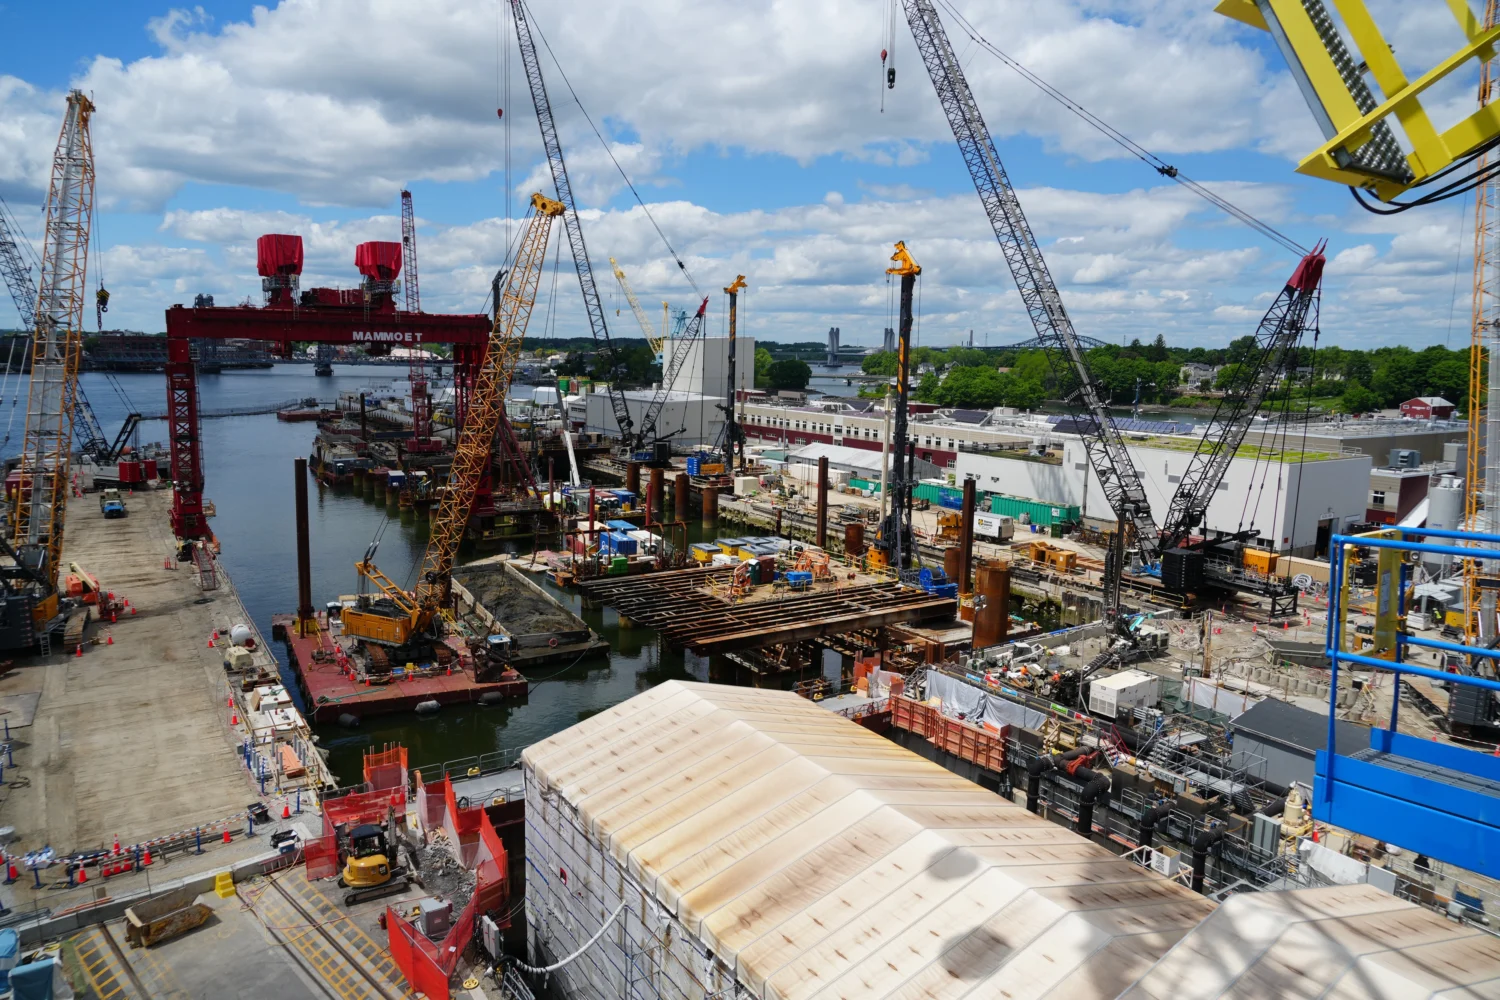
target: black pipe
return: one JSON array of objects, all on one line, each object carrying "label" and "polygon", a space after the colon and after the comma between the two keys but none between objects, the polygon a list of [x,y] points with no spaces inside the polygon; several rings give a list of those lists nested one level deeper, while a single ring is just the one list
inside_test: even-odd
[{"label": "black pipe", "polygon": [[1284,795],[1279,798],[1256,810],[1257,814],[1269,817],[1280,817],[1284,812],[1287,800],[1287,796]]},{"label": "black pipe", "polygon": [[1222,827],[1200,831],[1193,843],[1191,887],[1194,892],[1202,892],[1207,859],[1210,848],[1218,846],[1227,832],[1227,827]]},{"label": "black pipe", "polygon": [[1028,775],[1026,805],[1026,809],[1033,814],[1040,814],[1040,804],[1039,799],[1041,775],[1053,766],[1055,759],[1054,755],[1039,755],[1029,762],[1027,768]]},{"label": "black pipe", "polygon": [[1035,814],[1040,814],[1040,803],[1039,799],[1041,776],[1053,767],[1070,761],[1080,756],[1095,752],[1093,748],[1078,747],[1061,754],[1046,754],[1040,755],[1030,761],[1027,768],[1028,774],[1026,809]]},{"label": "black pipe", "polygon": [[1111,778],[1107,772],[1080,767],[1072,776],[1085,782],[1081,796],[1075,831],[1087,838],[1092,836],[1093,814],[1096,804],[1103,804],[1106,808],[1111,787]]},{"label": "black pipe", "polygon": [[1146,810],[1141,816],[1137,839],[1138,846],[1148,847],[1152,846],[1156,825],[1169,816],[1174,806],[1174,801],[1168,800]]}]

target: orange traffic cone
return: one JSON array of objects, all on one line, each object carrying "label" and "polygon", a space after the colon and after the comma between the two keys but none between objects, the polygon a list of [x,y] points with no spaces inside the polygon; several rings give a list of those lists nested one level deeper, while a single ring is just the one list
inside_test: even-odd
[{"label": "orange traffic cone", "polygon": [[234,708],[234,700],[231,694],[227,700],[227,707]]},{"label": "orange traffic cone", "polygon": [[232,713],[231,726],[239,726],[239,720],[237,712]]},{"label": "orange traffic cone", "polygon": [[82,657],[82,643],[75,647],[75,657]]},{"label": "orange traffic cone", "polygon": [[86,867],[80,866],[78,870],[78,884],[81,885],[87,883],[87,878]]},{"label": "orange traffic cone", "polygon": [[216,641],[219,637],[219,633],[216,629],[212,633],[211,638]]},{"label": "orange traffic cone", "polygon": [[112,624],[116,623],[116,613],[112,611],[110,616],[110,620]]},{"label": "orange traffic cone", "polygon": [[115,835],[113,842],[113,854],[118,855],[121,849],[118,835]]},{"label": "orange traffic cone", "polygon": [[282,819],[290,819],[290,810],[289,805],[285,804],[283,806]]},{"label": "orange traffic cone", "polygon": [[107,635],[106,641],[106,645],[112,645],[113,641],[112,634]]},{"label": "orange traffic cone", "polygon": [[142,861],[143,866],[149,866],[152,862],[152,856],[149,847],[145,849]]},{"label": "orange traffic cone", "polygon": [[130,611],[131,615],[135,615],[137,613],[136,610],[135,606],[130,606]]},{"label": "orange traffic cone", "polygon": [[212,649],[214,648],[214,639],[210,638],[207,643],[207,648]]},{"label": "orange traffic cone", "polygon": [[231,832],[226,828],[223,832],[223,843],[231,843]]}]

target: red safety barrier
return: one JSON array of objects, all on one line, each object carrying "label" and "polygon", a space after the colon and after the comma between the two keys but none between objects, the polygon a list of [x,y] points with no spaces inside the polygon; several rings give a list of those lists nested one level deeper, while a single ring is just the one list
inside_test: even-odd
[{"label": "red safety barrier", "polygon": [[339,871],[337,840],[335,835],[329,835],[304,841],[304,855],[306,867],[306,879],[311,880],[334,877]]},{"label": "red safety barrier", "polygon": [[375,791],[398,787],[405,787],[407,779],[407,751],[404,746],[388,745],[384,751],[366,751],[363,760],[363,778]]},{"label": "red safety barrier", "polygon": [[393,959],[413,989],[434,1000],[450,1000],[449,976],[439,964],[434,946],[410,924],[388,907],[386,912],[389,947]]}]

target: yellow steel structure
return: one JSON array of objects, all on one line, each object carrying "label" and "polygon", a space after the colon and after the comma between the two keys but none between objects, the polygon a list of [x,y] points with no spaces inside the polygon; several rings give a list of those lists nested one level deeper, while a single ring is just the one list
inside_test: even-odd
[{"label": "yellow steel structure", "polygon": [[[1323,0],[1219,0],[1217,12],[1272,34],[1327,141],[1298,164],[1301,173],[1367,190],[1387,202],[1493,141],[1500,133],[1500,119],[1488,105],[1444,131],[1439,132],[1420,101],[1425,92],[1474,58],[1484,63],[1494,59],[1500,27],[1475,17],[1466,0],[1445,0],[1466,40],[1464,44],[1414,80],[1408,78],[1362,0],[1331,0],[1358,53],[1351,53]],[[1391,127],[1394,118],[1412,149],[1402,150]],[[1378,98],[1363,78],[1366,69],[1380,91]]]},{"label": "yellow steel structure", "polygon": [[[1486,522],[1484,497],[1493,484],[1487,483],[1484,423],[1486,411],[1488,351],[1500,332],[1500,181],[1490,180],[1476,188],[1474,231],[1474,266],[1469,383],[1467,405],[1467,432],[1464,527],[1470,531],[1495,531],[1500,525]],[[1464,618],[1466,640],[1473,645],[1478,633],[1479,590],[1478,585],[1479,562],[1466,559],[1463,564],[1466,604]],[[1496,96],[1496,88],[1500,81],[1500,64],[1493,58],[1482,62],[1478,94],[1478,108],[1487,109]],[[1494,28],[1500,18],[1500,0],[1485,0],[1484,28]],[[1481,171],[1494,161],[1496,153],[1485,152],[1476,163]]]},{"label": "yellow steel structure", "polygon": [[63,542],[66,504],[69,492],[69,458],[83,336],[83,310],[87,298],[86,267],[96,180],[89,127],[94,104],[79,90],[68,93],[65,116],[54,157],[46,206],[46,220],[32,342],[31,373],[22,460],[22,485],[18,493],[12,536],[16,550],[31,560],[41,556],[38,568],[50,585],[34,607],[33,619],[39,626],[57,614],[58,600],[56,585]]},{"label": "yellow steel structure", "polygon": [[[662,333],[658,335],[633,291],[623,270],[614,257],[609,258],[614,275],[634,313],[653,354],[659,355],[663,352],[666,334],[665,319]],[[663,302],[664,310],[667,304]]]},{"label": "yellow steel structure", "polygon": [[442,492],[416,588],[417,601],[427,621],[447,602],[453,563],[471,512],[474,497],[491,454],[503,404],[511,384],[524,335],[535,304],[537,288],[545,260],[552,224],[564,211],[564,204],[535,192],[532,197],[533,214],[523,236],[496,311],[495,320],[484,361],[476,375],[465,419],[458,440],[447,486]]}]

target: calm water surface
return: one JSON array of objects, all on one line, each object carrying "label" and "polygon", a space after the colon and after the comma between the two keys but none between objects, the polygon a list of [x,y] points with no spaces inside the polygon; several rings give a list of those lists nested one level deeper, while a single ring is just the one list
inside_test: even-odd
[{"label": "calm water surface", "polygon": [[[369,745],[398,740],[407,746],[414,766],[531,744],[663,681],[675,678],[709,679],[711,664],[707,659],[666,649],[655,632],[639,628],[621,632],[613,610],[583,611],[577,595],[552,590],[611,644],[611,654],[568,669],[539,668],[530,679],[537,682],[526,700],[496,707],[446,707],[432,718],[406,714],[368,718],[357,731],[328,725],[317,730],[341,779],[358,781],[361,751]],[[293,460],[310,452],[315,429],[311,423],[285,423],[266,415],[203,420],[202,424],[207,496],[217,507],[212,526],[222,545],[222,559],[260,633],[269,638],[271,615],[295,610],[296,588]],[[384,504],[312,483],[310,487],[312,582],[315,606],[357,589],[355,565],[376,533],[385,530],[375,562],[393,579],[410,587],[426,541],[426,519],[387,517]],[[206,411],[234,409],[310,395],[331,401],[339,390],[400,385],[405,372],[367,366],[337,366],[333,378],[315,378],[310,365],[286,365],[273,369],[200,376],[201,407]],[[114,436],[129,409],[105,374],[84,373],[83,385],[107,435]],[[138,413],[161,413],[165,407],[165,378],[162,374],[114,375]],[[141,443],[166,439],[164,422],[142,424]],[[286,669],[284,648],[273,642],[272,648]],[[702,537],[694,520],[692,541]]]}]

